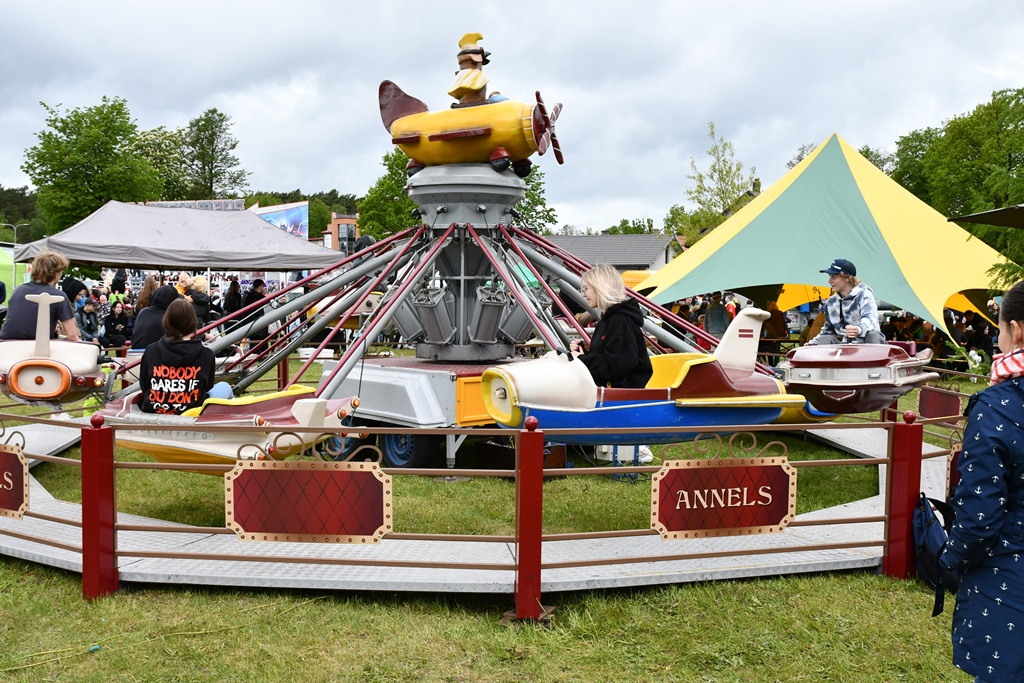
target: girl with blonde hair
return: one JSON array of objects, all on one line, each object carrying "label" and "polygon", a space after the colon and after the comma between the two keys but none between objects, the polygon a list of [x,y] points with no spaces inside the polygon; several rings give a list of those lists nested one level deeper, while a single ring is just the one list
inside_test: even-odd
[{"label": "girl with blonde hair", "polygon": [[599,264],[583,274],[581,278],[581,293],[589,305],[600,313],[600,317],[592,335],[589,348],[585,352],[580,341],[575,339],[570,346],[571,353],[588,367],[596,384],[603,386],[634,388],[643,388],[653,373],[642,329],[644,315],[636,300],[628,297],[620,274],[611,265]]}]

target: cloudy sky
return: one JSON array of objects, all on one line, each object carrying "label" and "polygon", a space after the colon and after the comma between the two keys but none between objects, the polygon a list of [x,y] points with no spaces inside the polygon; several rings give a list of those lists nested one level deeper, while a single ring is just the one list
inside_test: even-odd
[{"label": "cloudy sky", "polygon": [[736,159],[755,170],[765,186],[780,178],[798,147],[840,133],[850,144],[892,150],[899,136],[970,111],[998,89],[1024,87],[1024,6],[1014,2],[860,0],[856,1],[559,1],[533,3],[294,0],[290,2],[212,0],[165,3],[63,0],[1,1],[0,185],[17,188],[31,183],[19,166],[45,124],[41,102],[66,108],[96,106],[104,95],[124,97],[140,128],[181,127],[212,106],[232,117],[241,165],[251,173],[251,190],[316,192],[333,188],[362,196],[382,172],[381,158],[391,147],[377,108],[377,84],[388,78],[433,108],[447,108],[459,37],[477,30],[491,54],[490,86],[510,97],[529,101],[538,89],[547,103],[565,105],[556,129],[567,163],[558,167],[549,153],[538,160],[545,172],[548,203],[557,210],[559,224],[604,228],[622,219],[653,218],[658,226],[671,205],[686,202],[690,158],[706,169],[707,122],[734,145]]}]

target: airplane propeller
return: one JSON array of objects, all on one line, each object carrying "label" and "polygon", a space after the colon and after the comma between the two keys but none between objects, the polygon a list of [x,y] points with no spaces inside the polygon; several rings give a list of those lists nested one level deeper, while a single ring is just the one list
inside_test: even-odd
[{"label": "airplane propeller", "polygon": [[550,146],[558,163],[563,165],[564,159],[555,132],[555,124],[562,107],[562,103],[556,103],[549,114],[539,91],[535,91],[537,104],[534,111],[534,131],[539,155],[543,155]]}]

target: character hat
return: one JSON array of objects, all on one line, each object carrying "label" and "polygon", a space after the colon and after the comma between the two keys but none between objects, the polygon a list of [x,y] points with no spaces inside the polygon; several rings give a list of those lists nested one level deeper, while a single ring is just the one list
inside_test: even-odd
[{"label": "character hat", "polygon": [[478,41],[484,39],[481,33],[467,33],[459,40],[459,47],[463,49],[457,54],[459,58],[466,56],[475,63],[483,66],[489,64],[489,59],[490,52],[486,52],[478,45]]},{"label": "character hat", "polygon": [[841,273],[851,276],[856,276],[857,271],[855,265],[851,262],[845,259],[835,259],[828,268],[818,271],[832,275]]}]

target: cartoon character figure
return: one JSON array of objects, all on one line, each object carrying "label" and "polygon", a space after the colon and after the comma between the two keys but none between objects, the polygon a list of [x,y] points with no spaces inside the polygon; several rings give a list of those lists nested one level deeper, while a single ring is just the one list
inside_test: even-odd
[{"label": "cartoon character figure", "polygon": [[457,55],[459,68],[452,86],[447,93],[457,99],[459,104],[453,104],[452,108],[504,101],[508,98],[496,92],[492,93],[490,97],[486,97],[486,87],[488,83],[488,78],[481,67],[489,63],[489,53],[484,50],[478,44],[484,37],[479,33],[466,33],[459,42],[460,51]]},{"label": "cartoon character figure", "polygon": [[382,82],[379,89],[379,102],[382,120],[392,139],[411,159],[406,171],[410,176],[426,166],[460,163],[489,163],[498,173],[511,168],[520,178],[528,175],[533,163],[528,159],[535,151],[542,156],[550,147],[560,165],[564,160],[553,128],[562,106],[558,103],[548,111],[538,91],[535,105],[514,101],[496,92],[486,95],[488,79],[482,68],[489,63],[489,54],[479,44],[482,34],[466,33],[459,42],[460,51],[457,56],[459,69],[449,94],[458,100],[449,110],[430,111],[425,103],[407,94],[391,81]]}]

